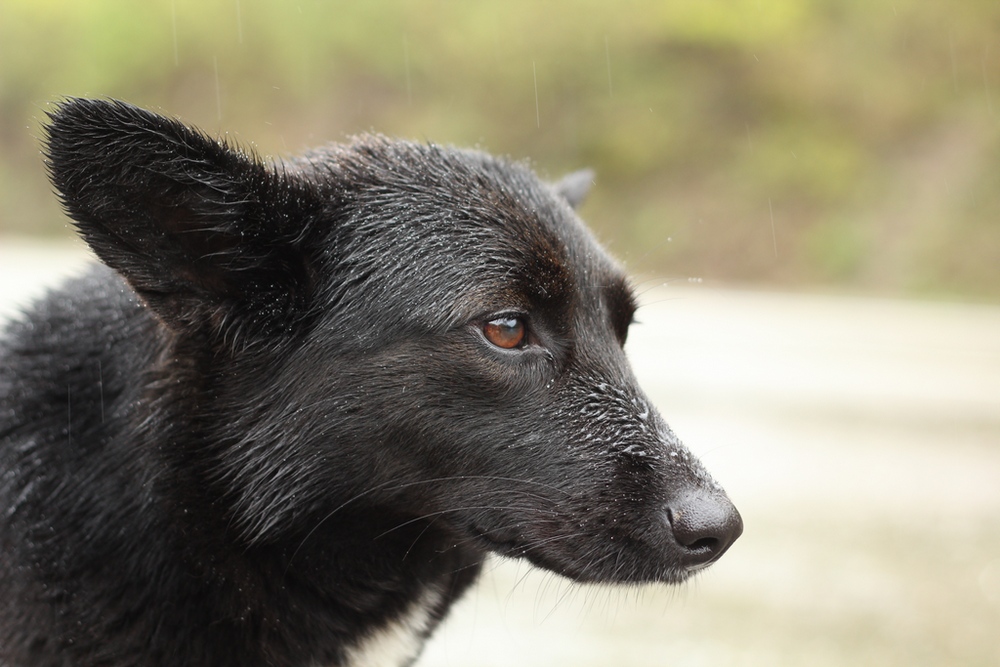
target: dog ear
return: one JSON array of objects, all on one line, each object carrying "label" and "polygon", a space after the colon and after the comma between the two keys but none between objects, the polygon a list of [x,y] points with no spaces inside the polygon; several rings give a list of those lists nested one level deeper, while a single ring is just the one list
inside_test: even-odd
[{"label": "dog ear", "polygon": [[575,209],[579,207],[585,199],[594,183],[595,173],[592,169],[582,169],[584,170],[575,171],[564,176],[552,185],[556,192],[561,196]]},{"label": "dog ear", "polygon": [[120,273],[168,326],[177,330],[206,327],[246,326],[246,321],[264,325],[303,305],[310,291],[310,266],[300,246],[308,221],[319,205],[304,184],[251,156],[172,120],[118,101],[71,99],[57,105],[49,115],[45,153],[49,175],[77,229],[101,260]]}]

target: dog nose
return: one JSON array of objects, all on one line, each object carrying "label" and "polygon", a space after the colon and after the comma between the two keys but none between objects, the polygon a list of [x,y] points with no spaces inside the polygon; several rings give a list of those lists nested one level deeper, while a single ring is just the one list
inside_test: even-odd
[{"label": "dog nose", "polygon": [[674,538],[682,550],[683,564],[693,569],[704,567],[718,559],[743,532],[742,518],[733,504],[725,495],[718,492],[697,490],[684,493],[668,506],[667,515]]}]

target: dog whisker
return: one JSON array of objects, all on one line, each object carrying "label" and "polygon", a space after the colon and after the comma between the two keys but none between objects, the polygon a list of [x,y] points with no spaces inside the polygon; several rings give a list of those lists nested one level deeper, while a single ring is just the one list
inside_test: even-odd
[{"label": "dog whisker", "polygon": [[439,477],[402,483],[388,481],[367,489],[351,497],[333,509],[320,520],[313,527],[303,538],[301,542],[289,559],[289,565],[302,547],[319,528],[325,522],[350,505],[376,493],[383,491],[393,492],[420,486],[440,484],[446,482],[473,480],[480,479],[490,481],[498,481],[535,486],[548,490],[552,490],[568,496],[568,492],[553,485],[538,482],[531,480],[485,475],[458,475],[452,476]]}]

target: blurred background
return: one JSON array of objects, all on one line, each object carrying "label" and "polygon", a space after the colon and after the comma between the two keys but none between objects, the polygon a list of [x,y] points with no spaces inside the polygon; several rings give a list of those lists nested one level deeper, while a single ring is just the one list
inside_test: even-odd
[{"label": "blurred background", "polygon": [[48,104],[66,96],[116,97],[169,114],[275,158],[364,131],[471,146],[529,161],[543,177],[591,166],[598,182],[581,213],[636,278],[644,304],[629,346],[639,372],[667,418],[729,489],[746,518],[746,535],[720,563],[680,591],[579,588],[515,564],[498,564],[430,646],[421,665],[1000,665],[1000,234],[1000,4],[993,0],[812,0],[279,2],[275,0],[82,1],[0,0],[0,312],[9,314],[45,284],[87,261],[47,184],[37,142]]},{"label": "blurred background", "polygon": [[586,215],[631,268],[665,275],[796,286],[848,287],[894,294],[997,298],[1000,290],[1000,5],[993,0],[946,2],[843,0],[578,1],[294,2],[255,0],[133,2],[97,0],[69,3],[28,0],[0,0],[0,233],[61,234],[67,230],[39,166],[37,136],[47,103],[65,96],[113,96],[170,113],[271,155],[291,155],[309,146],[369,130],[437,142],[480,146],[493,152],[529,159],[548,176],[587,165],[597,170],[599,183]]}]

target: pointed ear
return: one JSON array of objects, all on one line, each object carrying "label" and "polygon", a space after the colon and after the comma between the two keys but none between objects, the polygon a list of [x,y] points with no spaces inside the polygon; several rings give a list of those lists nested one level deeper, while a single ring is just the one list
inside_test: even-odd
[{"label": "pointed ear", "polygon": [[556,192],[568,202],[572,208],[576,209],[584,200],[588,194],[593,184],[595,177],[594,171],[590,169],[583,169],[566,175],[552,185]]},{"label": "pointed ear", "polygon": [[309,258],[301,246],[310,221],[321,204],[305,184],[262,163],[255,158],[172,120],[117,101],[69,99],[50,112],[45,151],[49,175],[77,229],[101,260],[119,272],[168,326],[177,330],[210,328],[225,338],[234,325],[246,333],[250,322],[264,326],[304,305],[311,291]]}]

